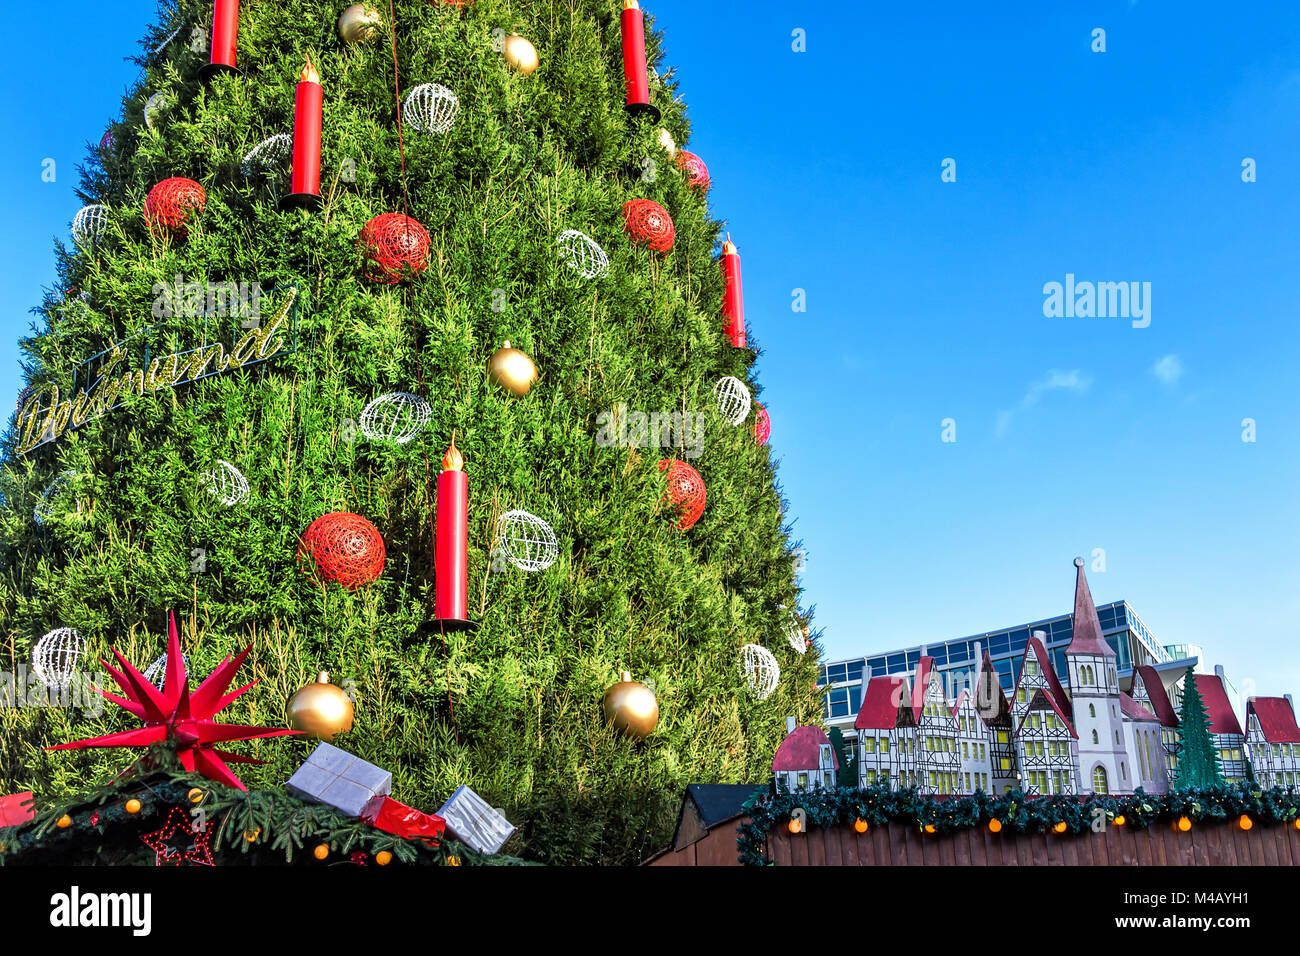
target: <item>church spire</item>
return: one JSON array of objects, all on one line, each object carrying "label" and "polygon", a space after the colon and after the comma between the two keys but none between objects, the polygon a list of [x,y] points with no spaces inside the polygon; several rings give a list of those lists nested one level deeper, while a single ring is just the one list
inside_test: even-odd
[{"label": "church spire", "polygon": [[1075,601],[1072,619],[1073,623],[1072,640],[1065,653],[1069,654],[1115,656],[1115,653],[1103,637],[1100,622],[1084,571],[1084,558],[1076,557],[1073,561],[1077,571]]}]

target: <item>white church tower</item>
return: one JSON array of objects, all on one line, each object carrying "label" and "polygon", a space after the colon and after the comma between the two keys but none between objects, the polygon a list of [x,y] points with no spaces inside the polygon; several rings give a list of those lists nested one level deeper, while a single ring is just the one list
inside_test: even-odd
[{"label": "white church tower", "polygon": [[1077,557],[1074,561],[1077,571],[1072,640],[1065,653],[1069,677],[1069,689],[1078,744],[1079,793],[1113,793],[1133,792],[1134,783],[1126,747],[1115,653],[1103,637],[1098,616],[1084,572],[1084,560]]}]

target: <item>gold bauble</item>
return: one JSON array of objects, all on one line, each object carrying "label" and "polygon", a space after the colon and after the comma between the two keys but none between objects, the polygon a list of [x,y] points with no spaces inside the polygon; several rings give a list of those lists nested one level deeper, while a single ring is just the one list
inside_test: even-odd
[{"label": "gold bauble", "polygon": [[505,39],[502,52],[507,64],[525,76],[529,75],[539,66],[539,57],[536,49],[531,42],[517,34],[513,34]]},{"label": "gold bauble", "polygon": [[382,866],[388,865],[392,859],[392,853],[386,850],[382,850],[377,853],[374,858],[377,865]]},{"label": "gold bauble", "polygon": [[338,22],[338,34],[345,43],[353,44],[367,40],[376,35],[383,22],[378,10],[363,3],[356,3],[347,7],[340,16]]},{"label": "gold bauble", "polygon": [[452,866],[460,866],[461,862],[458,856],[452,855],[447,858],[447,865]]},{"label": "gold bauble", "polygon": [[323,843],[316,846],[312,852],[316,860],[324,860],[330,855],[330,847],[328,843]]},{"label": "gold bauble", "polygon": [[139,813],[142,807],[141,801],[135,798],[130,798],[125,804],[124,808],[127,814],[133,815]]},{"label": "gold bauble", "polygon": [[349,732],[353,725],[354,710],[352,701],[342,689],[330,683],[328,673],[321,671],[317,682],[306,685],[295,693],[287,704],[289,726],[322,740],[331,741],[336,734]]},{"label": "gold bauble", "polygon": [[202,801],[204,797],[204,792],[201,788],[193,787],[187,793],[187,797],[191,802],[196,804]]},{"label": "gold bauble", "polygon": [[488,362],[488,373],[493,381],[513,394],[521,396],[527,395],[538,378],[537,367],[530,357],[522,351],[512,347],[510,342],[506,341],[503,347],[494,353]]},{"label": "gold bauble", "polygon": [[668,154],[670,158],[675,157],[677,150],[677,146],[671,133],[665,128],[660,128],[657,135],[659,144]]},{"label": "gold bauble", "polygon": [[63,814],[56,822],[56,826],[62,829],[66,829],[72,825],[72,818],[67,814]]},{"label": "gold bauble", "polygon": [[256,842],[261,833],[261,827],[255,827],[254,829],[246,830],[243,835],[245,840],[250,843]]},{"label": "gold bauble", "polygon": [[605,716],[617,731],[639,738],[647,737],[656,727],[659,714],[659,708],[655,694],[645,685],[632,681],[630,673],[623,671],[621,682],[610,687],[604,694],[602,705]]}]

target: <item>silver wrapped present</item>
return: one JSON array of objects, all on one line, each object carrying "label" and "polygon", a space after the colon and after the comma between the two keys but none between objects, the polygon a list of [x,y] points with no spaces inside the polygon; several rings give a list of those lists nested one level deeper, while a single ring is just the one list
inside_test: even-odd
[{"label": "silver wrapped present", "polygon": [[378,806],[391,791],[392,774],[330,744],[321,742],[287,782],[286,789],[291,793],[305,800],[327,804],[352,817],[361,817],[369,810]]},{"label": "silver wrapped present", "polygon": [[516,829],[500,812],[490,806],[469,787],[462,784],[437,813],[445,820],[448,832],[460,842],[483,854],[495,854]]}]

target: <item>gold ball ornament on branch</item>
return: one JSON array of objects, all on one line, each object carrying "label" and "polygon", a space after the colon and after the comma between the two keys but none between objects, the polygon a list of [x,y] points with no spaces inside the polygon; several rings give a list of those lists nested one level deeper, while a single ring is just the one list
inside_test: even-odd
[{"label": "gold ball ornament on branch", "polygon": [[535,71],[539,64],[539,58],[537,50],[529,40],[517,34],[512,34],[505,39],[502,49],[502,54],[507,64],[526,77]]},{"label": "gold ball ornament on branch", "polygon": [[603,697],[602,705],[605,717],[618,732],[640,739],[647,737],[656,727],[659,714],[659,706],[654,692],[643,684],[633,681],[629,672],[623,671],[620,682],[608,688]]},{"label": "gold ball ornament on branch", "polygon": [[205,793],[200,787],[192,787],[187,793],[187,797],[191,803],[198,804],[204,799]]},{"label": "gold ball ornament on branch", "polygon": [[354,711],[353,702],[342,688],[330,683],[328,672],[321,671],[315,683],[305,685],[290,698],[287,708],[290,727],[325,741],[331,741],[337,734],[349,732],[353,727]]},{"label": "gold ball ornament on branch", "polygon": [[132,797],[131,799],[127,800],[124,806],[125,812],[130,815],[138,814],[142,808],[141,800]]},{"label": "gold ball ornament on branch", "polygon": [[345,8],[338,20],[338,32],[341,39],[348,44],[354,44],[371,39],[377,34],[383,23],[380,13],[376,8],[364,3],[355,3]]},{"label": "gold ball ornament on branch", "polygon": [[532,359],[524,352],[513,347],[507,340],[491,357],[488,364],[488,373],[493,382],[515,395],[526,396],[538,379],[538,370]]},{"label": "gold ball ornament on branch", "polygon": [[330,847],[328,843],[323,843],[316,846],[313,851],[313,855],[316,860],[323,861],[330,855]]}]

